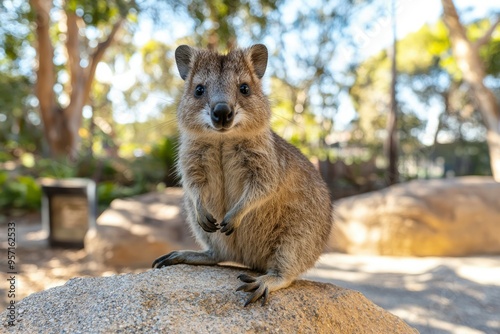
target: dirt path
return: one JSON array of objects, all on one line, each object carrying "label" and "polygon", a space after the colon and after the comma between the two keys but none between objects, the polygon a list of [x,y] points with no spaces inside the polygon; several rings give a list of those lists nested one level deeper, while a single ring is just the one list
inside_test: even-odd
[{"label": "dirt path", "polygon": [[[489,257],[484,256],[461,258],[410,258],[363,256],[353,256],[333,253],[323,255],[316,267],[307,273],[303,278],[331,283],[360,291],[375,303],[400,317],[424,333],[500,333],[500,256]],[[16,297],[17,301],[32,293],[63,284],[72,277],[111,275],[124,272],[139,272],[149,269],[123,269],[119,271],[101,267],[86,255],[85,250],[50,249],[47,245],[45,236],[35,216],[16,220],[17,245],[16,250],[17,264],[16,287]],[[0,257],[1,274],[0,282],[0,309],[5,309],[9,301],[6,268],[6,254]],[[4,254],[6,246],[6,225],[1,223],[0,244]]]}]

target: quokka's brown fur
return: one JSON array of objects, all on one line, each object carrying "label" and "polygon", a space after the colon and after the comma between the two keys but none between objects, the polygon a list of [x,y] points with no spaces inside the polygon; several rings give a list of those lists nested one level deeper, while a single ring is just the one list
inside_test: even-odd
[{"label": "quokka's brown fur", "polygon": [[[296,277],[313,266],[323,250],[332,226],[332,206],[326,185],[310,162],[295,148],[272,131],[270,127],[271,110],[268,101],[262,90],[261,80],[267,66],[267,48],[263,45],[255,45],[247,49],[236,49],[225,55],[206,50],[195,49],[184,45],[176,49],[176,62],[181,76],[185,81],[185,89],[177,111],[180,133],[180,144],[178,156],[178,169],[185,192],[185,205],[190,225],[197,239],[204,247],[204,251],[175,251],[156,259],[152,266],[161,267],[176,264],[214,265],[226,261],[238,262],[264,274],[258,277],[243,275],[238,276],[245,283],[237,289],[252,293],[244,306],[261,298],[265,304],[269,292],[289,286]],[[214,115],[218,109],[224,110],[227,117],[218,123]]]}]

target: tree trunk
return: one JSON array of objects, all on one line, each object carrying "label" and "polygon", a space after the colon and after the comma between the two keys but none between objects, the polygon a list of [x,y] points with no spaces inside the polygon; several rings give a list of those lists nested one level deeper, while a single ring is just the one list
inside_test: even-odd
[{"label": "tree trunk", "polygon": [[82,109],[88,101],[97,65],[102,58],[106,49],[110,46],[122,22],[122,19],[115,23],[109,35],[105,41],[98,44],[93,53],[91,53],[89,66],[83,69],[80,65],[80,33],[77,20],[82,20],[73,12],[66,11],[66,22],[67,30],[66,34],[67,68],[70,78],[70,83],[67,91],[70,97],[70,101],[67,107],[63,108],[59,106],[53,89],[55,82],[55,67],[53,62],[54,50],[49,34],[50,22],[50,11],[52,7],[52,0],[31,0],[31,4],[36,14],[36,33],[38,42],[37,51],[38,68],[37,72],[36,95],[39,101],[40,111],[43,123],[45,136],[53,155],[75,158],[78,153],[80,141],[79,131],[82,121]]},{"label": "tree trunk", "polygon": [[500,23],[500,19],[493,23],[491,27],[483,36],[473,43],[468,38],[464,27],[460,21],[456,9],[452,0],[442,0],[444,21],[449,31],[453,54],[462,73],[464,81],[470,86],[474,97],[488,132],[488,141],[492,174],[496,181],[500,183],[500,106],[493,92],[483,83],[486,76],[482,61],[479,52],[479,48],[484,44],[488,43],[495,28]]},{"label": "tree trunk", "polygon": [[397,49],[395,15],[395,0],[393,0],[392,16],[393,28],[393,46],[391,54],[391,76],[390,99],[390,110],[387,121],[387,129],[386,154],[388,161],[388,181],[389,185],[397,183],[399,179],[398,162],[397,127],[397,111],[396,88],[397,74],[396,61]]}]

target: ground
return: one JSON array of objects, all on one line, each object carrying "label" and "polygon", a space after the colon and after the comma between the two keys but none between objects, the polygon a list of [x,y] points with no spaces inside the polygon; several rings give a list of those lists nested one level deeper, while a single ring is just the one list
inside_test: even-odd
[{"label": "ground", "polygon": [[369,256],[356,256],[332,253],[323,255],[317,265],[304,276],[308,279],[336,284],[336,285],[360,291],[369,299],[380,306],[403,319],[422,333],[500,333],[500,256],[480,256],[455,258],[431,257],[422,258]]},{"label": "ground", "polygon": [[[431,258],[363,256],[356,256],[334,253],[323,255],[314,268],[303,276],[308,279],[330,283],[360,291],[376,304],[400,317],[423,333],[500,333],[500,256],[480,256],[457,258]],[[63,284],[72,277],[111,275],[126,272],[140,272],[148,269],[123,269],[119,270],[101,267],[86,255],[85,250],[53,249],[47,246],[45,235],[41,228],[38,214],[7,220],[16,222],[16,297],[17,301],[32,293]],[[7,273],[6,253],[1,259],[2,272],[0,278],[0,309],[5,309],[11,299],[8,295],[9,286],[7,280],[11,275]],[[7,247],[6,239],[7,233],[1,232],[0,239],[2,250]],[[0,228],[7,231],[7,223],[2,222]]]}]

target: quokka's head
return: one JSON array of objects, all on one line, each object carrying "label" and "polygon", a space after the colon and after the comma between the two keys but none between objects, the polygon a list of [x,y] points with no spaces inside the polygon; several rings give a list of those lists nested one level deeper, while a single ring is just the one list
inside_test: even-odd
[{"label": "quokka's head", "polygon": [[179,46],[175,52],[175,58],[180,75],[185,82],[185,89],[178,110],[178,119],[181,129],[193,135],[212,135],[223,134],[242,135],[255,133],[268,127],[270,118],[270,110],[267,99],[263,94],[261,80],[266,70],[268,58],[267,48],[263,44],[258,44],[246,49],[235,49],[224,55],[206,50],[195,49],[185,45]]}]

